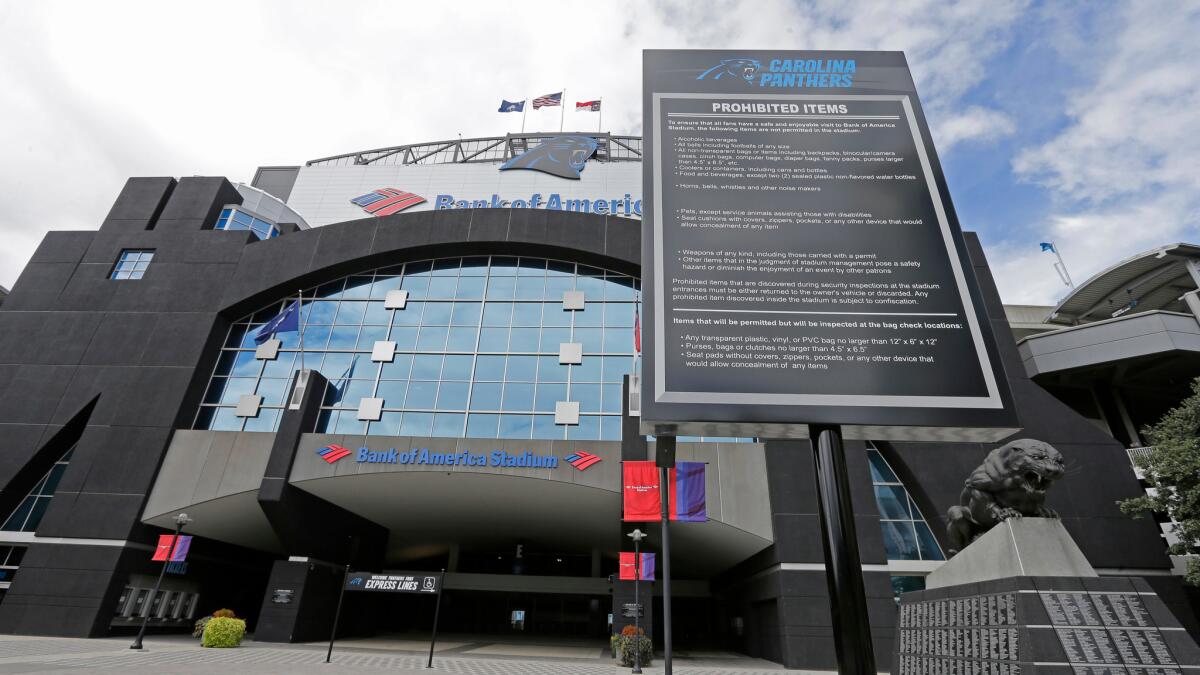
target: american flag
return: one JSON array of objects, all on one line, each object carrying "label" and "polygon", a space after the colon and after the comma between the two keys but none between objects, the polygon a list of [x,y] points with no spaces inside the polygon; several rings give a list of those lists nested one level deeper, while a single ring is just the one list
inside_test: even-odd
[{"label": "american flag", "polygon": [[577,102],[575,108],[575,112],[586,111],[600,111],[601,101],[599,100],[593,100],[591,101]]},{"label": "american flag", "polygon": [[377,216],[385,216],[393,214],[426,201],[423,197],[393,188],[382,188],[349,200],[359,206],[368,213]]},{"label": "american flag", "polygon": [[541,107],[545,107],[562,106],[562,92],[544,95],[533,99],[533,107],[535,110]]}]

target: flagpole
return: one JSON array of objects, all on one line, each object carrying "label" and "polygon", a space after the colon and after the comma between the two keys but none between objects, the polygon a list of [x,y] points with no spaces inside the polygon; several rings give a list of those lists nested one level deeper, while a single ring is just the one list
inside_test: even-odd
[{"label": "flagpole", "polygon": [[597,132],[600,133],[602,128],[602,110],[603,112],[602,103],[602,97],[598,99],[599,104],[598,127]]},{"label": "flagpole", "polygon": [[523,102],[522,109],[522,113],[521,133],[524,134],[525,125],[525,121],[527,112],[527,108],[524,104],[529,101],[527,99]]},{"label": "flagpole", "polygon": [[299,305],[298,310],[300,313],[299,344],[301,367],[301,371],[305,370],[304,363],[304,345],[303,340],[304,324],[305,322],[303,312],[303,292],[301,288],[299,292]]},{"label": "flagpole", "polygon": [[1071,278],[1061,255],[1061,254],[1057,248],[1056,242],[1051,242],[1052,246],[1052,249],[1055,253],[1063,273],[1070,288],[1074,289],[1075,286]]},{"label": "flagpole", "polygon": [[563,130],[563,123],[565,115],[565,102],[566,98],[565,94],[566,90],[564,87],[561,94],[560,107],[560,134]]}]

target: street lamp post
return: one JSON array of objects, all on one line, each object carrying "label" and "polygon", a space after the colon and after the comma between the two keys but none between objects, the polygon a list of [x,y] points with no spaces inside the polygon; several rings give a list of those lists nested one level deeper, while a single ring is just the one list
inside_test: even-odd
[{"label": "street lamp post", "polygon": [[627,535],[634,541],[635,551],[634,566],[635,598],[634,609],[635,627],[634,646],[635,658],[632,673],[637,674],[642,674],[640,658],[640,640],[641,636],[640,621],[641,612],[640,593],[640,578],[641,574],[640,563],[640,543],[647,535],[639,529],[635,529]]},{"label": "street lamp post", "polygon": [[158,594],[167,568],[172,559],[178,543],[180,534],[184,526],[193,520],[184,513],[179,513],[175,519],[176,527],[172,541],[153,590],[147,599],[147,603],[143,612],[143,620],[138,633],[130,649],[139,650],[143,648],[142,643],[154,601]]}]

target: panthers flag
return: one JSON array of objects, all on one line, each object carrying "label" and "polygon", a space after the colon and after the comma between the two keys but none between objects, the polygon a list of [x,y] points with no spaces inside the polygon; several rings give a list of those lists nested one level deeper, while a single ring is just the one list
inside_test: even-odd
[{"label": "panthers flag", "polygon": [[514,112],[523,112],[525,102],[524,100],[517,102],[512,102],[502,99],[502,103],[497,111],[501,113]]}]

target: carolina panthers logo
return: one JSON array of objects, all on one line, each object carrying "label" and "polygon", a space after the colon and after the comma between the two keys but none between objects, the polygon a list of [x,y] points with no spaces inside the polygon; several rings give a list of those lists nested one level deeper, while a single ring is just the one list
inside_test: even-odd
[{"label": "carolina panthers logo", "polygon": [[536,147],[508,161],[500,166],[500,170],[515,169],[530,169],[569,179],[580,179],[580,173],[585,167],[586,162],[595,152],[598,146],[594,138],[583,136],[560,136],[546,140]]},{"label": "carolina panthers logo", "polygon": [[698,80],[711,79],[720,79],[724,77],[732,77],[742,79],[749,83],[753,82],[756,75],[762,68],[761,64],[757,59],[741,58],[723,60],[717,65],[705,71],[698,76]]}]

